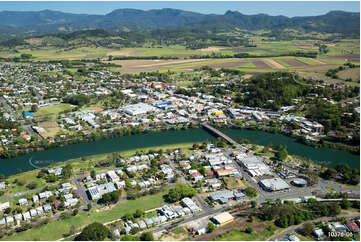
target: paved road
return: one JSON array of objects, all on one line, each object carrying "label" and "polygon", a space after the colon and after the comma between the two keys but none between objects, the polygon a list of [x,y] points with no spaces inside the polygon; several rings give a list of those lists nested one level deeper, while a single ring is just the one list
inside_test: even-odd
[{"label": "paved road", "polygon": [[82,209],[83,211],[87,209],[90,202],[86,193],[85,190],[84,190],[79,182],[79,180],[83,179],[83,177],[78,177],[77,179],[77,177],[73,179],[72,182],[76,185],[78,193],[81,198],[83,202],[83,205]]},{"label": "paved road", "polygon": [[292,226],[283,231],[282,233],[275,235],[268,239],[268,240],[277,241],[283,239],[289,235],[289,234],[293,233],[299,229],[303,226],[303,224],[311,222],[311,223],[324,222],[328,221],[333,220],[336,218],[360,218],[360,215],[355,213],[356,214],[348,215],[342,215],[330,217],[324,217],[317,219],[309,221],[306,221],[301,224]]},{"label": "paved road", "polygon": [[14,111],[12,107],[10,107],[4,97],[0,96],[0,101],[11,115],[15,118],[15,120],[19,121],[21,125],[24,129],[24,130],[28,131],[28,133],[32,136],[38,137],[38,138],[42,139],[42,137],[32,129],[30,125],[27,125],[23,119],[19,117],[19,115]]}]

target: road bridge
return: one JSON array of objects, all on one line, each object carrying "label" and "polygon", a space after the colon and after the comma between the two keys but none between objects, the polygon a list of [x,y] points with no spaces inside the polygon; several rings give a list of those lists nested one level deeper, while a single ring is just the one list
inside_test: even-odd
[{"label": "road bridge", "polygon": [[240,144],[239,144],[231,138],[225,134],[218,130],[206,123],[201,123],[202,127],[216,135],[222,138],[228,142],[228,143],[237,147],[241,147]]}]

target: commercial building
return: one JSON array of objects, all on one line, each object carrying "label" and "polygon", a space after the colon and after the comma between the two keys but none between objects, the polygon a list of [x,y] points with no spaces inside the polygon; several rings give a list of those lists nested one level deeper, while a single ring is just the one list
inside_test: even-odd
[{"label": "commercial building", "polygon": [[228,212],[224,212],[222,213],[217,215],[211,218],[212,221],[216,224],[220,226],[222,226],[230,223],[234,221],[234,217],[229,213]]},{"label": "commercial building", "polygon": [[219,204],[224,204],[228,203],[229,200],[234,198],[234,195],[232,191],[228,190],[224,190],[222,191],[216,192],[210,195],[209,198],[214,201],[221,203]]},{"label": "commercial building", "polygon": [[201,210],[193,201],[193,200],[187,197],[185,198],[184,198],[181,200],[182,204],[190,209],[192,213],[195,213],[201,211]]},{"label": "commercial building", "polygon": [[99,185],[92,187],[91,186],[88,190],[89,195],[91,200],[99,199],[104,194],[112,192],[117,190],[114,185],[114,184],[110,182],[108,183]]},{"label": "commercial building", "polygon": [[123,108],[119,109],[119,111],[124,112],[132,116],[135,116],[145,114],[149,112],[152,112],[156,110],[156,108],[147,104],[143,103],[139,103],[137,104],[129,105]]},{"label": "commercial building", "polygon": [[301,178],[297,178],[291,181],[291,183],[292,185],[300,187],[304,187],[308,185],[308,184],[307,180]]},{"label": "commercial building", "polygon": [[243,156],[236,156],[236,158],[249,174],[254,177],[259,176],[268,175],[266,174],[271,174],[270,168],[262,161],[260,157],[256,156],[245,156],[241,155]]},{"label": "commercial building", "polygon": [[215,170],[215,171],[218,177],[226,176],[230,176],[234,174],[233,170],[231,169],[219,169]]},{"label": "commercial building", "polygon": [[260,179],[259,184],[264,190],[269,191],[273,191],[288,190],[290,187],[285,181],[280,178],[270,178],[272,179],[267,179],[261,180]]}]

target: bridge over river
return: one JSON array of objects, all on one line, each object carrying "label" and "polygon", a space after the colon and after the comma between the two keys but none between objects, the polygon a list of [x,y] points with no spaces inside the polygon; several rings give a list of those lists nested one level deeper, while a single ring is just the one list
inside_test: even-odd
[{"label": "bridge over river", "polygon": [[203,128],[220,137],[227,141],[229,144],[233,145],[238,148],[243,149],[245,148],[231,138],[225,134],[218,130],[206,123],[203,123],[201,124]]}]

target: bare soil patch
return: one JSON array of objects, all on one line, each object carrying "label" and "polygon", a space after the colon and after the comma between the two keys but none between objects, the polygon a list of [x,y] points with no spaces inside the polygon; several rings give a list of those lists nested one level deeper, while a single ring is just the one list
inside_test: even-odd
[{"label": "bare soil patch", "polygon": [[344,55],[332,56],[328,56],[325,58],[334,59],[344,59],[348,61],[356,62],[360,62],[360,55],[358,54],[346,54]]},{"label": "bare soil patch", "polygon": [[62,129],[58,126],[57,122],[51,121],[45,121],[47,122],[43,122],[39,123],[39,127],[40,126],[46,130],[46,132],[41,134],[43,135],[42,136],[46,138],[49,137],[53,137]]},{"label": "bare soil patch", "polygon": [[281,61],[285,62],[285,63],[295,67],[301,67],[308,66],[307,64],[296,59],[284,59]]},{"label": "bare soil patch", "polygon": [[221,49],[217,47],[209,47],[207,48],[199,49],[203,52],[211,52],[218,51]]},{"label": "bare soil patch", "polygon": [[211,67],[214,68],[233,68],[238,67],[242,65],[247,64],[248,62],[244,60],[231,60],[233,61],[228,61],[212,63],[206,64],[206,65]]},{"label": "bare soil patch", "polygon": [[[242,60],[222,60],[215,62],[205,63],[213,59],[190,59],[188,60],[115,60],[110,62],[123,66],[124,70],[119,71],[125,73],[129,73],[146,72],[160,70],[172,69],[173,64],[174,65],[174,69],[191,70],[197,67],[203,66],[207,65],[213,68],[231,68],[238,67],[249,62]],[[180,64],[189,64],[189,66],[176,66]]]},{"label": "bare soil patch", "polygon": [[116,56],[133,56],[141,54],[144,51],[140,51],[140,50],[138,51],[115,51],[107,52],[106,56],[111,56],[109,55]]},{"label": "bare soil patch", "polygon": [[353,81],[360,81],[360,68],[351,68],[353,69],[348,69],[338,72],[338,76],[342,79],[352,78]]},{"label": "bare soil patch", "polygon": [[279,63],[272,59],[263,59],[264,62],[268,65],[275,69],[285,69],[285,67]]},{"label": "bare soil patch", "polygon": [[267,64],[263,61],[261,60],[253,60],[252,62],[257,68],[262,69],[272,69],[272,67]]}]

